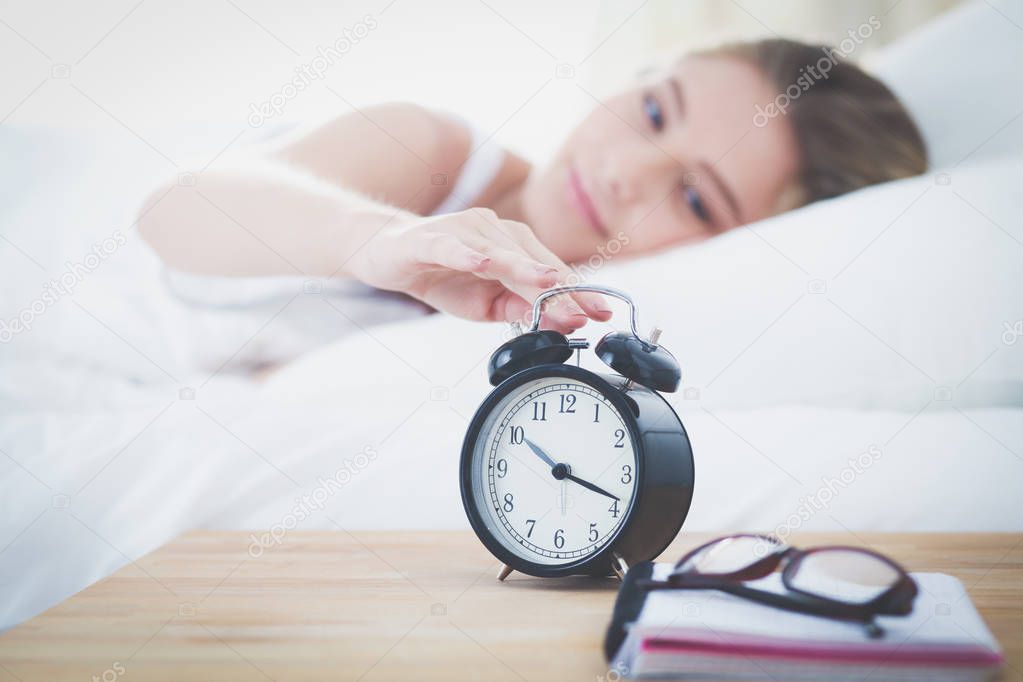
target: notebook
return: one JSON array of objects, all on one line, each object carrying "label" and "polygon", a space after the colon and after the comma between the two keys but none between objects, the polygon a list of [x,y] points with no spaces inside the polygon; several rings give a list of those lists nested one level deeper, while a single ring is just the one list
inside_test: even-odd
[{"label": "notebook", "polygon": [[[709,677],[745,679],[904,680],[943,680],[956,681],[985,680],[997,673],[1003,661],[1001,650],[970,600],[962,584],[952,576],[935,573],[912,573],[920,589],[911,614],[903,617],[880,616],[876,621],[885,631],[883,638],[871,639],[862,625],[780,610],[713,590],[642,590],[634,584],[641,579],[663,580],[672,569],[672,564],[646,562],[630,568],[619,593],[605,642],[605,654],[616,672],[628,678],[679,677],[694,679]],[[779,573],[748,583],[760,589],[784,592]]]}]

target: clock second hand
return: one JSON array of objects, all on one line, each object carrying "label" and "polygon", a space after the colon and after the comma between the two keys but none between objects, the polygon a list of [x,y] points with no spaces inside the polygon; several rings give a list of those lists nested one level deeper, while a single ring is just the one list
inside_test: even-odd
[{"label": "clock second hand", "polygon": [[[563,481],[566,479],[571,480],[584,487],[615,500],[621,501],[619,497],[589,482],[572,475],[568,465],[556,463],[544,450],[528,439],[523,440],[531,450],[546,463],[551,467],[553,476]],[[563,514],[564,512],[564,488],[562,493],[563,501]]]}]

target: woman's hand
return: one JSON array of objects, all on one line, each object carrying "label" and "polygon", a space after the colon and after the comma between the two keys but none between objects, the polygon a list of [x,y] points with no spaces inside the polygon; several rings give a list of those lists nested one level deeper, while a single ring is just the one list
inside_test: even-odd
[{"label": "woman's hand", "polygon": [[[538,241],[529,227],[522,223],[501,219],[490,209],[474,208],[462,212],[432,217],[416,217],[397,219],[370,237],[363,247],[354,253],[345,269],[354,277],[377,288],[404,292],[440,310],[465,318],[483,321],[529,322],[533,299],[541,292],[554,286],[571,271],[560,259]],[[542,322],[544,327],[568,333],[584,325],[589,318],[605,322],[612,314],[601,295],[578,293],[551,298],[545,306]]]}]

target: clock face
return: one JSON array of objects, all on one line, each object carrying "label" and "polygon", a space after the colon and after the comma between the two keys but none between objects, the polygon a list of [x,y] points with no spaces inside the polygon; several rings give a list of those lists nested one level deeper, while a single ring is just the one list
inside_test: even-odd
[{"label": "clock face", "polygon": [[532,380],[510,390],[487,414],[476,437],[471,464],[471,486],[477,512],[492,537],[515,556],[536,564],[555,566],[579,562],[593,556],[617,535],[631,510],[637,486],[636,450],[629,429],[615,405],[600,390],[578,379],[562,376],[551,376]]}]

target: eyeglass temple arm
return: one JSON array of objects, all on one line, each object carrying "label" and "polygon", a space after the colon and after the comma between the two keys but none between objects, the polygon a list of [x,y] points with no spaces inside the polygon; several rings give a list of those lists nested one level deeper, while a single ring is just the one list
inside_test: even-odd
[{"label": "eyeglass temple arm", "polygon": [[713,589],[744,598],[759,603],[785,610],[843,620],[871,623],[877,612],[873,608],[852,604],[845,604],[793,592],[781,594],[749,587],[741,583],[700,581],[689,584],[675,584],[665,581],[646,580],[640,582],[640,586],[649,589]]},{"label": "eyeglass temple arm", "polygon": [[871,624],[877,612],[873,608],[852,604],[845,604],[798,593],[781,594],[749,587],[741,584],[723,584],[713,588],[753,601],[781,609],[812,615]]}]

